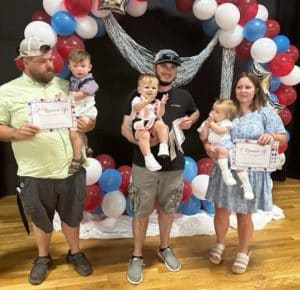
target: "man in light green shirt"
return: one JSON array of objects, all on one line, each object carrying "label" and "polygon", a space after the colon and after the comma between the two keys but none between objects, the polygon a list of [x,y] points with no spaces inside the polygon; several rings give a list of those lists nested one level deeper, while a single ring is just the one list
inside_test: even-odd
[{"label": "man in light green shirt", "polygon": [[[68,82],[55,77],[54,73],[53,59],[50,46],[36,37],[30,37],[25,39],[20,43],[19,56],[22,60],[25,69],[22,76],[5,84],[0,87],[0,140],[11,141],[13,150],[18,166],[18,174],[21,178],[24,186],[19,196],[26,211],[31,217],[36,238],[38,251],[38,256],[35,260],[29,276],[30,284],[40,284],[46,277],[48,268],[51,266],[50,245],[51,234],[53,230],[52,222],[55,210],[59,213],[62,223],[62,229],[70,248],[67,257],[67,261],[74,265],[76,271],[81,275],[86,276],[91,274],[93,270],[88,260],[80,250],[79,243],[79,226],[82,216],[86,192],[85,185],[85,169],[81,170],[75,174],[69,176],[68,172],[73,153],[68,131],[58,130],[49,132],[39,131],[38,127],[27,122],[28,107],[27,102],[33,99],[42,99],[53,98],[60,93],[66,95],[68,91]],[[78,119],[78,130],[85,132],[92,129],[95,121],[85,122]]]}]

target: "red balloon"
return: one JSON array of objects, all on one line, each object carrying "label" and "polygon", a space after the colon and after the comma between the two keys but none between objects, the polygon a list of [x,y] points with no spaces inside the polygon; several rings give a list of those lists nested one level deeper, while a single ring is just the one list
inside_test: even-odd
[{"label": "red balloon", "polygon": [[218,0],[216,1],[219,5],[222,4],[227,3],[231,3],[235,1],[233,0]]},{"label": "red balloon", "polygon": [[297,93],[295,89],[291,86],[286,86],[288,85],[281,84],[279,88],[273,93],[278,97],[279,103],[285,106],[292,105],[290,104],[294,103],[297,97]]},{"label": "red balloon", "polygon": [[106,169],[110,168],[115,169],[116,167],[116,165],[114,159],[108,154],[101,154],[97,156],[96,159],[100,162],[102,167],[102,171],[104,171]]},{"label": "red balloon", "polygon": [[290,45],[288,49],[285,52],[291,56],[293,59],[295,63],[298,60],[299,56],[299,51],[297,47],[293,45]]},{"label": "red balloon", "polygon": [[94,184],[92,185],[86,186],[86,197],[84,206],[84,210],[87,211],[92,211],[96,209],[101,203],[102,199],[102,192],[98,184]]},{"label": "red balloon", "polygon": [[288,143],[287,142],[279,146],[278,150],[278,154],[284,153],[287,149],[288,147]]},{"label": "red balloon", "polygon": [[250,59],[250,52],[252,44],[252,43],[245,39],[235,48],[237,57],[242,60],[246,60]]},{"label": "red balloon", "polygon": [[239,23],[240,25],[244,25],[247,21],[253,18],[257,15],[258,9],[258,5],[256,0],[237,0],[235,3],[235,4],[238,8],[240,12],[240,19]]},{"label": "red balloon", "polygon": [[186,13],[192,12],[193,4],[194,0],[176,0],[175,5],[176,3],[176,7],[179,12]]},{"label": "red balloon", "polygon": [[192,192],[192,188],[190,183],[188,181],[184,180],[183,181],[183,196],[181,202],[184,203],[188,201],[191,196]]},{"label": "red balloon", "polygon": [[61,56],[56,48],[53,48],[52,51],[53,61],[54,69],[54,73],[56,74],[62,71],[64,65],[64,61],[62,56]]},{"label": "red balloon", "polygon": [[202,174],[210,175],[214,162],[211,158],[207,157],[206,157],[199,159],[197,162],[198,171],[197,175]]},{"label": "red balloon", "polygon": [[93,0],[64,0],[64,4],[67,10],[74,16],[83,16],[88,14],[92,8]]},{"label": "red balloon", "polygon": [[292,119],[292,115],[291,111],[287,108],[283,108],[279,113],[280,118],[281,116],[282,121],[284,124],[285,125],[289,124],[290,123]]},{"label": "red balloon", "polygon": [[74,49],[85,49],[84,43],[82,41],[78,36],[74,35],[69,35],[71,36],[58,36],[56,45],[58,50],[60,54],[64,59],[68,59],[69,53]]},{"label": "red balloon", "polygon": [[18,58],[20,59],[15,60],[15,63],[18,70],[22,72],[24,71],[24,66],[22,58]]},{"label": "red balloon", "polygon": [[280,76],[284,76],[288,74],[293,70],[294,66],[294,60],[292,56],[287,53],[283,52],[276,54],[276,56],[269,62],[268,67],[271,72],[277,76],[282,77]]},{"label": "red balloon", "polygon": [[128,190],[128,186],[130,182],[131,173],[132,169],[131,166],[130,166],[125,165],[121,166],[117,169],[120,173],[122,177],[122,181],[120,187],[119,187],[122,192],[126,195],[125,192],[126,194]]},{"label": "red balloon", "polygon": [[280,26],[278,22],[274,20],[270,19],[269,18],[266,22],[266,31],[264,37],[272,38],[277,35],[279,34],[280,30]]},{"label": "red balloon", "polygon": [[32,16],[31,20],[34,21],[43,21],[49,23],[50,23],[51,19],[51,17],[42,9],[35,11]]}]

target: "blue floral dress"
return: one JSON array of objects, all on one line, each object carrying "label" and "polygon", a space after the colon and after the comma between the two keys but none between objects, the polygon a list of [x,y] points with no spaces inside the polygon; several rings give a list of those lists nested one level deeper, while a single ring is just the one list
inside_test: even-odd
[{"label": "blue floral dress", "polygon": [[[246,200],[243,196],[243,189],[235,171],[233,171],[233,175],[237,182],[237,184],[233,186],[228,186],[224,183],[219,166],[215,163],[212,170],[206,195],[206,198],[214,203],[219,208],[226,208],[228,211],[242,213],[254,212],[258,209],[269,211],[272,209],[272,180],[269,172],[261,171],[248,171],[250,182],[252,186],[255,197],[253,200]],[[272,107],[268,106],[254,112],[249,112],[241,117],[237,116],[233,121],[233,126],[231,130],[231,134],[232,140],[237,139],[251,139],[256,140],[264,133],[285,133],[285,129],[280,117],[274,110]]]}]

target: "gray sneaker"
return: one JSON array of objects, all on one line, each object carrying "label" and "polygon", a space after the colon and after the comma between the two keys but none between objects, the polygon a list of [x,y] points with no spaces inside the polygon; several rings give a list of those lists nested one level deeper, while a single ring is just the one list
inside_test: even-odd
[{"label": "gray sneaker", "polygon": [[84,253],[80,252],[79,252],[75,254],[71,255],[70,251],[69,251],[66,257],[67,262],[73,265],[76,271],[82,276],[87,276],[93,273],[93,269],[90,263],[86,257],[85,257]]},{"label": "gray sneaker", "polygon": [[180,270],[181,268],[181,264],[175,255],[174,251],[169,247],[161,251],[162,250],[158,249],[158,255],[162,260],[165,264],[166,267],[171,271],[176,272]]},{"label": "gray sneaker", "polygon": [[28,278],[29,282],[33,285],[37,285],[42,283],[45,279],[46,278],[48,269],[52,266],[52,261],[50,256],[46,257],[37,257],[33,263],[33,266],[31,270]]},{"label": "gray sneaker", "polygon": [[127,277],[127,281],[128,279],[129,283],[136,285],[141,283],[143,279],[142,269],[143,265],[143,259],[136,257],[134,257],[130,259],[128,266]]}]

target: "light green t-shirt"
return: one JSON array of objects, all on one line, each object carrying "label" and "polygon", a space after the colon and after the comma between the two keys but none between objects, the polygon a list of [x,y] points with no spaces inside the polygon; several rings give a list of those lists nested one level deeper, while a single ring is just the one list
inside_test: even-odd
[{"label": "light green t-shirt", "polygon": [[[67,177],[69,166],[73,156],[71,143],[68,131],[61,130],[50,132],[39,132],[34,137],[20,141],[13,141],[12,144],[13,151],[18,165],[18,176],[27,176],[41,178],[49,178],[62,179]],[[23,75],[5,84],[0,87],[0,124],[16,128],[28,122],[28,106],[27,102],[33,99],[42,99],[53,98],[59,93],[67,94],[68,90],[68,82],[56,77],[47,85],[43,85],[34,81],[23,72]]]}]

